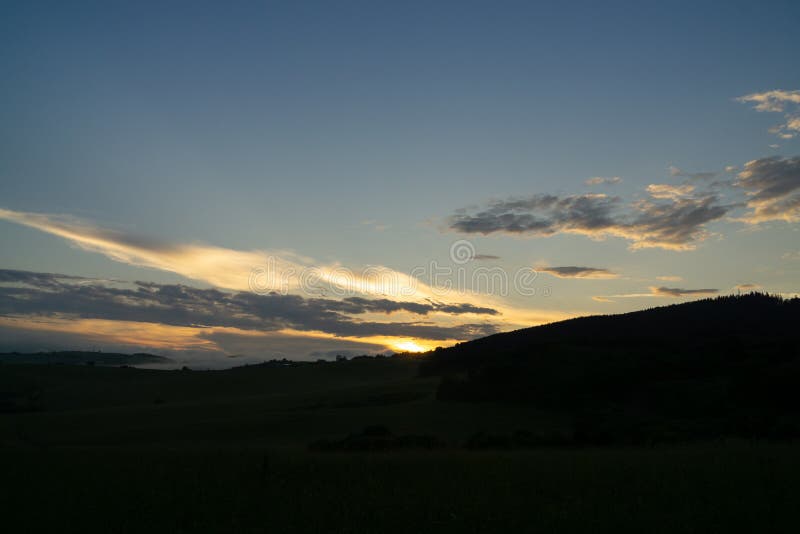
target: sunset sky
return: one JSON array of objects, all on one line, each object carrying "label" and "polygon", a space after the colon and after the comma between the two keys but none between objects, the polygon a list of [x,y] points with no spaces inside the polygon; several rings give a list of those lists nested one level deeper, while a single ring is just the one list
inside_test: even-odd
[{"label": "sunset sky", "polygon": [[793,296],[800,286],[800,9],[799,2],[246,2],[129,2],[8,2],[0,10],[0,351],[79,350],[148,351],[198,365],[222,367],[274,358],[310,359],[389,351],[419,351],[489,334],[586,314],[615,313],[752,289]]}]

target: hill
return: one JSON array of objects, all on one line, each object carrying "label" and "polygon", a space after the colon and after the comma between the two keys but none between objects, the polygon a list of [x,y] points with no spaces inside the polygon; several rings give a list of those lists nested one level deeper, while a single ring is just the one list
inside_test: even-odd
[{"label": "hill", "polygon": [[125,354],[121,353],[108,353],[92,351],[58,351],[54,352],[22,353],[0,353],[0,363],[18,364],[83,365],[104,365],[109,366],[155,364],[172,362],[169,358],[146,353]]},{"label": "hill", "polygon": [[585,317],[491,336],[427,354],[420,373],[443,377],[437,395],[440,400],[522,402],[571,416],[574,422],[574,436],[589,442],[605,442],[718,437],[724,435],[800,437],[800,348],[796,332],[800,311],[800,299],[788,299],[755,293],[749,295],[721,297],[618,315]]}]

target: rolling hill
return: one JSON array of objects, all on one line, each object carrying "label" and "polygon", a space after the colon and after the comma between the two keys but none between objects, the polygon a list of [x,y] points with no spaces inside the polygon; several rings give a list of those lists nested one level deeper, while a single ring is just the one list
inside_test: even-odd
[{"label": "rolling hill", "polygon": [[591,443],[663,439],[710,438],[727,435],[791,437],[800,436],[800,348],[797,332],[800,316],[800,299],[788,299],[755,293],[746,295],[715,298],[618,315],[585,317],[487,337],[427,354],[420,373],[442,377],[437,397],[442,400],[524,402],[574,418],[574,434]]}]

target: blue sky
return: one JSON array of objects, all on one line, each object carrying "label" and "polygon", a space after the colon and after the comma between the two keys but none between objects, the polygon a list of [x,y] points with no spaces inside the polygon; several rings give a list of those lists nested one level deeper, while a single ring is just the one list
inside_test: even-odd
[{"label": "blue sky", "polygon": [[[480,254],[500,256],[490,263],[511,272],[522,267],[581,266],[613,270],[615,279],[537,278],[549,297],[506,296],[501,300],[516,309],[545,310],[548,318],[621,311],[675,300],[664,297],[620,297],[604,303],[591,297],[648,293],[653,285],[728,292],[738,284],[756,284],[767,290],[789,294],[797,291],[799,238],[792,214],[754,223],[745,190],[735,184],[746,162],[781,157],[786,183],[792,183],[799,141],[768,131],[796,114],[792,93],[800,88],[797,33],[800,7],[796,2],[395,2],[265,2],[213,3],[3,2],[0,15],[0,208],[16,213],[67,216],[85,225],[174,246],[189,243],[238,251],[291,251],[319,265],[381,265],[404,274],[431,261],[447,262],[452,241],[467,238]],[[697,172],[714,172],[728,187],[716,195],[726,214],[702,224],[703,235],[691,240],[693,250],[677,251],[659,247],[631,250],[632,240],[613,233],[558,231],[545,236],[530,232],[459,233],[452,224],[458,209],[479,213],[494,199],[601,194],[620,197],[625,205],[648,198],[648,184],[682,184]],[[209,288],[209,279],[122,258],[19,223],[13,215],[0,222],[1,268]],[[757,111],[756,102],[736,98],[778,90],[786,92],[777,111]],[[621,177],[618,184],[586,186],[590,177]],[[693,183],[695,197],[709,185]],[[519,325],[513,321],[497,324],[499,330]],[[245,351],[258,357],[259,345]]]}]

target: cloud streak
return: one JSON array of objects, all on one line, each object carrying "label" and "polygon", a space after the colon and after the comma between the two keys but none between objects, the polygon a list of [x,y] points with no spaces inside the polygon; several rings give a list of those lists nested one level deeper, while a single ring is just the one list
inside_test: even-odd
[{"label": "cloud streak", "polygon": [[618,274],[604,268],[598,268],[575,266],[552,266],[548,267],[537,267],[535,271],[546,273],[561,278],[596,279],[609,279],[618,278]]},{"label": "cloud streak", "polygon": [[701,289],[691,289],[651,286],[648,293],[633,293],[609,295],[601,295],[592,297],[595,301],[608,303],[613,302],[617,299],[638,298],[677,298],[691,296],[708,296],[717,294],[720,290],[707,288]]},{"label": "cloud streak", "polygon": [[609,177],[603,177],[598,176],[586,179],[584,183],[589,186],[598,185],[615,185],[619,184],[623,181],[621,177],[617,176]]},{"label": "cloud streak", "polygon": [[743,284],[738,284],[733,288],[740,291],[753,291],[761,288],[761,284],[747,283],[741,283]]},{"label": "cloud streak", "polygon": [[681,288],[659,287],[650,287],[651,292],[654,296],[673,297],[695,296],[700,295],[712,295],[718,293],[719,289],[687,289]]},{"label": "cloud streak", "polygon": [[709,180],[715,178],[720,173],[714,172],[697,172],[693,173],[687,172],[679,168],[674,166],[670,166],[669,169],[670,175],[674,177],[683,177],[689,179],[689,181],[696,181]]}]

